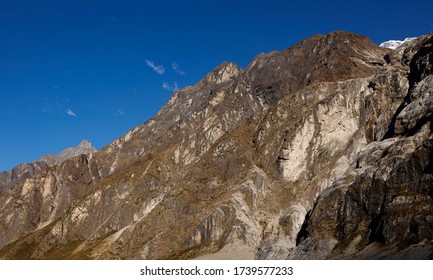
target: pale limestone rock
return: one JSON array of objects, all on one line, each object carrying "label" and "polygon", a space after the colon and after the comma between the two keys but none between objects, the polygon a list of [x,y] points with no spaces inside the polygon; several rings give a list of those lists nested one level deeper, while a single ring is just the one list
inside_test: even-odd
[{"label": "pale limestone rock", "polygon": [[431,155],[433,147],[431,132],[431,79],[428,56],[429,37],[419,38],[394,51],[382,49],[364,37],[343,32],[336,32],[309,38],[284,51],[259,56],[243,71],[230,62],[219,66],[196,85],[176,92],[158,114],[146,123],[135,128],[99,152],[75,157],[45,171],[37,172],[0,195],[0,258],[176,259],[199,258],[321,259],[328,258],[362,258],[394,256],[426,256],[430,247],[433,204],[431,192]]}]

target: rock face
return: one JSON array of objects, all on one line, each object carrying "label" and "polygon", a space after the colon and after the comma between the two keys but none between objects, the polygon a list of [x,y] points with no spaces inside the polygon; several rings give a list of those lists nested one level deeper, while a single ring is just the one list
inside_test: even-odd
[{"label": "rock face", "polygon": [[196,85],[176,92],[157,115],[96,153],[75,157],[43,170],[16,184],[0,195],[0,256],[5,259],[170,259],[203,258],[314,259],[337,258],[433,258],[433,252],[433,106],[433,34],[415,39],[394,50],[379,47],[365,37],[345,32],[334,32],[309,38],[284,51],[258,55],[245,70],[231,63],[221,64]]},{"label": "rock face", "polygon": [[54,155],[47,155],[31,163],[24,163],[19,165],[15,167],[9,171],[0,173],[0,193],[5,190],[15,185],[19,182],[21,182],[29,178],[53,165],[58,164],[70,158],[77,156],[81,154],[90,154],[96,152],[96,150],[90,142],[84,139],[78,146],[68,148],[58,154]]}]

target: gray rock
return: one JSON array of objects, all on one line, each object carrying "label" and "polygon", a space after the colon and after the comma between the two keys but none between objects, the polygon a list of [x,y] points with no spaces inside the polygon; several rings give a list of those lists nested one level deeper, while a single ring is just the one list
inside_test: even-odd
[{"label": "gray rock", "polygon": [[48,155],[44,156],[37,160],[31,163],[22,163],[8,171],[0,172],[0,193],[12,187],[17,183],[22,182],[40,172],[47,169],[49,167],[60,163],[70,158],[83,154],[90,154],[96,152],[96,150],[90,142],[84,139],[78,146],[74,147],[70,147],[55,155]]},{"label": "gray rock", "polygon": [[158,114],[144,124],[137,127],[98,152],[71,158],[35,174],[20,182],[0,195],[0,257],[6,259],[181,259],[217,256],[254,256],[261,259],[394,258],[432,258],[432,229],[433,191],[431,95],[431,35],[417,38],[392,51],[377,46],[366,37],[344,32],[334,32],[327,35],[315,35],[285,50],[257,56],[245,70],[231,63],[224,63],[195,85],[176,92]]}]

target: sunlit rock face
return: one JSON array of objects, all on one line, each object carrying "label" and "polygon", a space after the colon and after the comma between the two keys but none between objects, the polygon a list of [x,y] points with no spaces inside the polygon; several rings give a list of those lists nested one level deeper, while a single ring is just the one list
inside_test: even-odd
[{"label": "sunlit rock face", "polygon": [[366,37],[344,32],[334,32],[327,35],[316,35],[280,52],[259,55],[244,70],[231,63],[223,63],[195,85],[176,92],[156,116],[129,132],[98,152],[77,156],[44,169],[13,185],[0,195],[0,257],[7,259],[127,259],[256,258],[260,259],[391,258],[431,258],[433,251],[433,157],[432,114],[433,110],[432,35],[419,37],[394,50],[378,47]]}]

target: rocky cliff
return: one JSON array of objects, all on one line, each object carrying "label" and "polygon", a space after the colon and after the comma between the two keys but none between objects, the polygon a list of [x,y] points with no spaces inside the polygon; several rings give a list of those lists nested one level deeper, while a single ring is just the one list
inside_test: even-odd
[{"label": "rocky cliff", "polygon": [[81,154],[90,154],[97,151],[90,142],[84,139],[80,144],[74,147],[70,147],[57,154],[53,155],[46,155],[35,161],[30,163],[22,163],[8,171],[0,172],[0,193],[5,190],[29,178],[53,165],[58,164],[70,158],[77,156]]},{"label": "rocky cliff", "polygon": [[75,157],[45,169],[18,183],[0,195],[0,257],[6,259],[172,259],[199,258],[319,259],[332,258],[433,258],[433,116],[433,34],[409,41],[394,50],[379,47],[365,37],[345,32],[335,32],[309,38],[283,51],[258,55],[245,70],[231,63],[223,63],[195,85],[176,92],[156,116],[96,153]]}]

